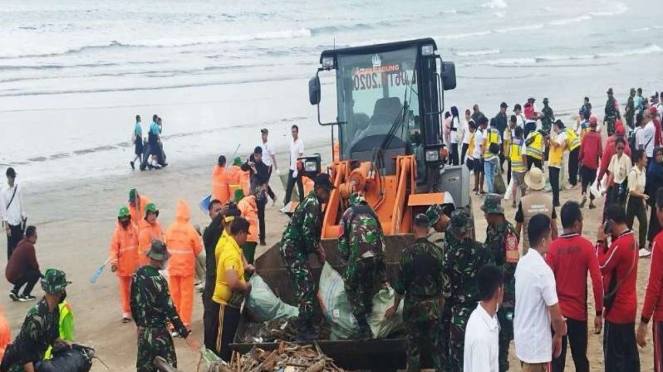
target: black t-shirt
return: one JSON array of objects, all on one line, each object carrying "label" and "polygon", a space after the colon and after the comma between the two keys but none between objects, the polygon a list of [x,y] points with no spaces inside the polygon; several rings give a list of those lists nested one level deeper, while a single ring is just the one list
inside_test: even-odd
[{"label": "black t-shirt", "polygon": [[222,221],[223,216],[220,212],[205,230],[203,234],[203,239],[206,255],[206,278],[212,282],[210,283],[215,283],[216,279],[216,269],[215,248],[223,232]]},{"label": "black t-shirt", "polygon": [[[523,223],[524,221],[524,216],[522,208],[522,203],[520,202],[519,201],[517,213],[516,214],[515,219],[517,223]],[[557,217],[555,208],[553,207],[552,215],[552,219],[556,219]]]}]

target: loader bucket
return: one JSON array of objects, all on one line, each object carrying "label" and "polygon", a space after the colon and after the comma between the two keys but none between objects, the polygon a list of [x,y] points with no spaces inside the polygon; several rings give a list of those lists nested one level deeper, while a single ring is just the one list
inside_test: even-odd
[{"label": "loader bucket", "polygon": [[[279,244],[276,244],[255,260],[256,271],[271,288],[275,294],[288,304],[298,304],[294,294],[294,287],[279,253]],[[403,249],[414,241],[412,234],[404,234],[403,235],[385,236],[385,256],[387,263],[387,278],[390,283],[394,282],[397,276],[401,253]],[[345,272],[345,265],[341,262],[338,252],[338,239],[326,239],[321,241],[326,253],[327,261],[331,264],[333,268],[341,273]],[[309,255],[309,261],[317,284],[320,277],[321,267],[315,255]]]}]

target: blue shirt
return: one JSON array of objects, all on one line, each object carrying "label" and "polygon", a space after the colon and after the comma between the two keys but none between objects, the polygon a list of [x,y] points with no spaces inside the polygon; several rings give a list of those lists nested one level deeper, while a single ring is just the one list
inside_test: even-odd
[{"label": "blue shirt", "polygon": [[142,137],[142,126],[140,122],[136,122],[135,129],[135,133],[136,137]]},{"label": "blue shirt", "polygon": [[150,128],[150,132],[155,135],[156,135],[160,134],[160,129],[157,123],[156,122],[152,122]]}]

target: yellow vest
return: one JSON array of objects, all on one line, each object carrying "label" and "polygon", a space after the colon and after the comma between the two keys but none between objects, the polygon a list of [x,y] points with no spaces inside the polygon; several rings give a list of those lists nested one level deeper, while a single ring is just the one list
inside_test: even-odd
[{"label": "yellow vest", "polygon": [[510,128],[506,128],[503,137],[504,149],[505,153],[504,155],[508,158],[510,155],[510,147],[512,140],[512,131]]},{"label": "yellow vest", "polygon": [[522,145],[524,140],[520,139],[514,139],[514,141],[509,147],[509,158],[511,162],[511,168],[513,172],[525,172],[526,170],[525,166],[522,159]]},{"label": "yellow vest", "polygon": [[538,132],[533,132],[528,137],[528,141],[531,140],[532,142],[526,146],[526,155],[542,161],[544,150],[543,136]]},{"label": "yellow vest", "polygon": [[483,159],[487,159],[491,158],[496,155],[489,151],[491,150],[490,149],[490,144],[494,143],[497,144],[499,143],[500,134],[498,130],[494,129],[491,128],[486,131],[486,136],[484,140],[484,146]]},{"label": "yellow vest", "polygon": [[549,166],[560,167],[561,167],[563,157],[564,149],[562,145],[554,146],[550,145],[549,156]]},{"label": "yellow vest", "polygon": [[469,141],[467,153],[466,153],[469,158],[473,158],[473,154],[475,145],[475,139],[476,129],[475,132],[471,133],[470,136],[470,141]]},{"label": "yellow vest", "polygon": [[571,129],[569,128],[565,129],[565,130],[567,138],[566,139],[566,144],[570,152],[574,150],[580,146],[580,140],[576,133]]}]

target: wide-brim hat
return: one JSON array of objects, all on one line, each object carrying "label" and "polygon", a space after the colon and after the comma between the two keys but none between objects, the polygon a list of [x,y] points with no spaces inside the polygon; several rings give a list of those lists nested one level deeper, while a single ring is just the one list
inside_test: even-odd
[{"label": "wide-brim hat", "polygon": [[485,198],[483,204],[480,208],[484,213],[489,214],[504,214],[504,209],[501,203],[502,197],[497,194],[488,194]]},{"label": "wide-brim hat", "polygon": [[542,170],[535,166],[533,166],[525,175],[524,179],[527,186],[531,189],[536,190],[540,190],[544,188],[546,183],[545,175],[543,174]]},{"label": "wide-brim hat", "polygon": [[146,256],[152,259],[159,261],[164,261],[170,259],[171,255],[167,250],[165,243],[159,240],[153,240],[151,243],[150,249],[147,251]]}]

